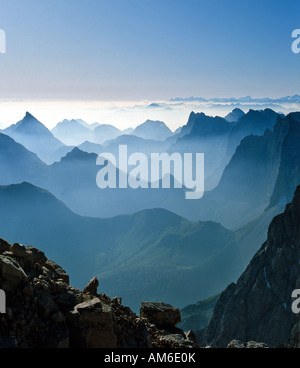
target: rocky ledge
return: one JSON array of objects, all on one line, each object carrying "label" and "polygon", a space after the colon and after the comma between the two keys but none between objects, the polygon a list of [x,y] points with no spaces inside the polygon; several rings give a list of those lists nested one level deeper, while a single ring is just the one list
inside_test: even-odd
[{"label": "rocky ledge", "polygon": [[25,247],[19,244],[12,244],[0,239],[0,289],[4,290],[6,295],[6,314],[0,314],[0,347],[15,348],[145,348],[197,348],[196,338],[192,330],[186,333],[175,326],[181,321],[180,310],[167,304],[146,302],[142,303],[140,316],[138,316],[127,307],[123,306],[120,298],[111,298],[102,293],[98,293],[99,281],[94,277],[82,291],[69,285],[69,277],[63,268],[47,258],[43,252],[32,246]]}]

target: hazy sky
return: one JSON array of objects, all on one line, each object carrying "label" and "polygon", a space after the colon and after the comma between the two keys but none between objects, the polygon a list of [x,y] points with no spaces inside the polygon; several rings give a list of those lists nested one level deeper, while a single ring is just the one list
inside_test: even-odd
[{"label": "hazy sky", "polygon": [[109,0],[0,0],[0,28],[6,32],[7,42],[7,54],[0,54],[0,100],[50,100],[54,101],[73,100],[119,101],[164,100],[179,96],[227,97],[234,96],[277,97],[299,93],[300,77],[300,54],[296,55],[291,52],[291,32],[300,26],[300,0]]}]

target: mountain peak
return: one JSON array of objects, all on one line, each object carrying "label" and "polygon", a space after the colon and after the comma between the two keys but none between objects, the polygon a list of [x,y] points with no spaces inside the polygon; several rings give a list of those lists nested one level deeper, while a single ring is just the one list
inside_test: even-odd
[{"label": "mountain peak", "polygon": [[83,151],[77,147],[74,147],[71,151],[66,154],[66,156],[62,157],[61,162],[63,161],[66,162],[76,160],[87,160],[89,159],[96,160],[96,156],[98,156],[94,153],[90,153]]},{"label": "mountain peak", "polygon": [[21,121],[27,121],[29,120],[33,122],[38,123],[42,125],[43,125],[36,117],[29,112],[27,111],[24,117]]},{"label": "mountain peak", "polygon": [[234,108],[231,113],[230,113],[226,116],[225,117],[226,120],[230,122],[238,122],[242,116],[243,117],[245,115],[244,111],[243,111],[239,108]]},{"label": "mountain peak", "polygon": [[29,118],[27,117],[34,118],[34,116],[30,113],[27,111],[25,117],[26,117]]},{"label": "mountain peak", "polygon": [[269,227],[268,236],[266,241],[257,252],[244,272],[235,284],[231,284],[222,294],[215,308],[213,316],[210,321],[202,336],[206,344],[216,347],[225,347],[233,339],[244,341],[261,341],[273,347],[286,343],[297,321],[296,315],[292,313],[291,305],[292,301],[291,296],[293,290],[297,288],[299,263],[299,243],[300,205],[300,188],[298,185],[291,203],[287,205],[284,212],[273,219]]},{"label": "mountain peak", "polygon": [[[9,135],[14,133],[18,133],[23,134],[23,133],[32,134],[51,134],[47,128],[38,120],[30,113],[27,111],[23,119],[7,128],[4,130],[5,134]],[[11,137],[15,139],[14,135]]]},{"label": "mountain peak", "polygon": [[27,111],[24,118],[22,119],[20,123],[22,122],[22,123],[26,122],[24,123],[28,122],[35,123],[43,124],[39,122],[31,113]]},{"label": "mountain peak", "polygon": [[141,138],[162,141],[173,135],[173,133],[172,132],[164,122],[151,120],[148,119],[147,121],[140,125],[136,127],[132,134],[133,135]]}]

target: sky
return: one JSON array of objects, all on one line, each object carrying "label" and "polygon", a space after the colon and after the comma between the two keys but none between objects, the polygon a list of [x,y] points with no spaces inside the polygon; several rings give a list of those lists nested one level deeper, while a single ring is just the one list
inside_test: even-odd
[{"label": "sky", "polygon": [[[6,54],[0,54],[0,122],[6,125],[30,109],[52,125],[60,119],[76,117],[92,121],[129,125],[135,125],[150,114],[147,109],[123,118],[121,113],[124,107],[149,104],[158,101],[167,101],[176,97],[200,96],[205,98],[250,96],[275,98],[300,93],[300,55],[291,52],[292,31],[300,27],[300,0],[107,0],[0,0],[0,28],[6,32]],[[177,117],[174,113],[169,120],[174,126],[182,123],[188,116],[188,110]]]}]

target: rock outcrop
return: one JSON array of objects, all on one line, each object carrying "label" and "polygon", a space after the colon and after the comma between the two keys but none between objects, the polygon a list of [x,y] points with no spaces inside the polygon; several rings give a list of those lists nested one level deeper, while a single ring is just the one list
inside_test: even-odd
[{"label": "rock outcrop", "polygon": [[194,348],[204,347],[251,348],[283,347],[296,348],[300,347],[300,316],[292,311],[292,291],[300,288],[300,185],[291,203],[287,205],[284,213],[274,218],[269,228],[267,240],[253,258],[249,265],[236,284],[230,284],[218,300],[208,327],[199,333],[198,340],[192,330],[186,333],[176,326],[181,320],[180,310],[164,303],[143,302],[139,317],[129,308],[122,305],[121,298],[111,298],[104,294],[98,292],[99,283],[97,278],[92,279],[82,291],[69,285],[69,277],[63,268],[47,258],[43,252],[32,246],[25,247],[19,244],[12,244],[0,239],[0,289],[4,290],[6,295],[6,313],[0,314],[0,347],[65,348]]},{"label": "rock outcrop", "polygon": [[300,288],[300,185],[296,191],[293,201],[287,205],[284,213],[274,218],[269,228],[267,240],[253,258],[246,270],[241,276],[236,284],[231,284],[221,295],[216,305],[213,315],[207,328],[199,336],[201,344],[217,347],[225,347],[233,340],[240,340],[243,345],[249,341],[258,341],[273,347],[284,346],[295,347],[299,346],[299,321],[299,315],[293,313],[291,306],[293,302],[292,291]]},{"label": "rock outcrop", "polygon": [[12,244],[0,239],[0,289],[4,290],[6,295],[6,314],[0,314],[0,347],[11,348],[120,348],[193,348],[198,347],[195,335],[191,332],[185,333],[176,326],[180,319],[180,313],[178,309],[163,303],[143,303],[141,310],[141,316],[138,316],[127,307],[123,306],[120,298],[110,298],[97,290],[99,283],[95,277],[82,291],[69,285],[69,275],[56,263],[47,259],[44,253],[33,246],[25,247],[19,244]]}]

